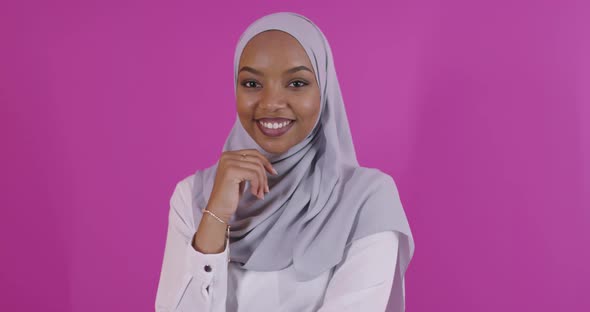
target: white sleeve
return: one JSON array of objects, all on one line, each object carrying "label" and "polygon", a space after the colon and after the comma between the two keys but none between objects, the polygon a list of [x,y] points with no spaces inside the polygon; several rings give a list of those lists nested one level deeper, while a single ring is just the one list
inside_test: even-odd
[{"label": "white sleeve", "polygon": [[229,240],[226,238],[226,246],[223,252],[215,254],[204,254],[194,249],[192,245],[192,239],[196,230],[193,220],[187,194],[190,189],[186,181],[182,181],[177,184],[170,201],[170,208],[167,235],[162,265],[155,303],[156,312],[202,311],[211,312],[224,312],[227,293],[227,279]]},{"label": "white sleeve", "polygon": [[327,288],[323,303],[318,312],[340,312],[351,311],[382,312],[386,310],[394,278],[396,265],[399,241],[399,233],[394,231],[386,231],[370,235],[354,241],[346,252],[343,262],[337,266]]}]

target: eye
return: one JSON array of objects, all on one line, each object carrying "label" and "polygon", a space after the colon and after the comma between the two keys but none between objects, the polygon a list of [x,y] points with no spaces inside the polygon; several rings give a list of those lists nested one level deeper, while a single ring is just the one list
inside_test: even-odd
[{"label": "eye", "polygon": [[305,86],[309,84],[308,83],[304,81],[300,80],[296,80],[292,82],[291,81],[290,85],[295,84],[297,84],[293,87],[297,88],[300,88]]},{"label": "eye", "polygon": [[244,81],[240,84],[246,88],[256,88],[257,86],[257,82],[252,80],[248,80]]}]

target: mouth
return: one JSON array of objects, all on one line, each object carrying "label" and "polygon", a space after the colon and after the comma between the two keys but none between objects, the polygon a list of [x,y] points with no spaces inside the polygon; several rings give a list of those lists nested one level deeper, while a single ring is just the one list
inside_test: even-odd
[{"label": "mouth", "polygon": [[271,137],[278,137],[284,135],[294,124],[295,120],[284,118],[262,118],[254,120],[256,123],[260,131],[265,135]]}]

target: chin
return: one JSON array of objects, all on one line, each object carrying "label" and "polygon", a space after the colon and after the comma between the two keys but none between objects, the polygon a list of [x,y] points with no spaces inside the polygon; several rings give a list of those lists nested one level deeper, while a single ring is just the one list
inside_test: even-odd
[{"label": "chin", "polygon": [[284,153],[289,150],[291,146],[286,138],[272,138],[256,136],[255,140],[258,145],[268,153],[273,154],[279,155]]},{"label": "chin", "polygon": [[286,147],[282,144],[270,144],[267,142],[258,142],[258,143],[266,152],[279,155],[285,152],[290,148]]}]

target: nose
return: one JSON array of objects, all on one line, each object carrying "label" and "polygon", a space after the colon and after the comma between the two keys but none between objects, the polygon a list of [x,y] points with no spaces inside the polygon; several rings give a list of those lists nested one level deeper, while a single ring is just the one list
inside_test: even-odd
[{"label": "nose", "polygon": [[276,110],[285,107],[287,103],[285,92],[282,90],[280,86],[273,86],[264,88],[263,89],[259,104],[260,107],[267,110]]}]

